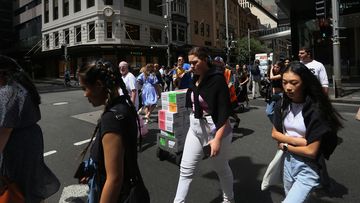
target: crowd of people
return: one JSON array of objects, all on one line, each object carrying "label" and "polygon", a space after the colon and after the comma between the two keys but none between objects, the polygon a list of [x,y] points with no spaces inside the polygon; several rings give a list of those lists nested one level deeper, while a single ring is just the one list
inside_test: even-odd
[{"label": "crowd of people", "polygon": [[[89,185],[88,202],[94,203],[121,202],[139,202],[146,203],[151,200],[143,181],[137,161],[137,142],[139,123],[139,115],[143,110],[145,123],[151,122],[151,114],[154,110],[163,91],[178,89],[187,89],[186,98],[186,107],[191,110],[190,116],[190,126],[187,132],[180,168],[180,174],[174,202],[178,203],[185,202],[198,163],[203,157],[205,148],[209,149],[209,154],[213,168],[218,175],[223,196],[223,203],[234,202],[233,175],[228,162],[229,150],[232,138],[232,128],[239,127],[240,119],[235,111],[243,101],[249,109],[248,89],[252,90],[252,97],[256,98],[255,89],[263,78],[269,79],[266,113],[273,125],[272,136],[277,143],[277,148],[284,152],[282,171],[285,198],[283,202],[305,202],[311,190],[320,185],[330,187],[325,161],[333,152],[337,143],[337,131],[342,128],[341,117],[331,105],[328,95],[328,81],[324,65],[311,58],[311,51],[307,48],[300,48],[299,53],[300,62],[287,59],[269,65],[268,75],[261,75],[259,68],[259,61],[255,60],[253,66],[237,65],[234,69],[227,65],[221,57],[211,57],[207,48],[195,47],[188,53],[187,61],[184,56],[179,56],[176,64],[171,68],[155,64],[147,64],[141,68],[138,77],[131,73],[128,62],[122,61],[117,66],[102,59],[87,62],[78,69],[79,82],[85,96],[94,107],[103,106],[104,110],[94,130],[92,138],[84,153],[90,148],[90,156],[79,168],[76,175],[80,182]],[[41,128],[37,123],[40,119],[40,96],[32,82],[15,60],[1,54],[0,59],[0,150],[2,154],[1,175],[15,182],[27,202],[32,203],[40,202],[56,192],[59,188],[59,181],[44,163],[43,156],[44,149]],[[230,123],[230,117],[234,118],[234,127]]]}]

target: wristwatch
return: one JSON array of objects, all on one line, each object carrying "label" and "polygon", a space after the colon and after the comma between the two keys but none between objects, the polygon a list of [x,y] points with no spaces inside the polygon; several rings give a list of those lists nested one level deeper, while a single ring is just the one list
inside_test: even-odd
[{"label": "wristwatch", "polygon": [[283,143],[283,150],[284,152],[288,151],[288,143]]}]

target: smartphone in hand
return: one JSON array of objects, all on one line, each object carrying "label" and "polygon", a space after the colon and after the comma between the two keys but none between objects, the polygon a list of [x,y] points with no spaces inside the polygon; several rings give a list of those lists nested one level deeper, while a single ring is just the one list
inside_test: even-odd
[{"label": "smartphone in hand", "polygon": [[203,147],[204,158],[206,158],[210,157],[211,153],[211,148],[210,144],[207,145]]}]

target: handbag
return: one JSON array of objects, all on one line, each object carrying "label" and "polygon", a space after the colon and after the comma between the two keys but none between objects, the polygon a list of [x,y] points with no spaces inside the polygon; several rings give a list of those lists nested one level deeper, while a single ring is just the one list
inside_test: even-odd
[{"label": "handbag", "polygon": [[1,185],[0,190],[0,203],[25,203],[25,199],[22,193],[16,183],[11,181],[6,177],[2,176],[0,176]]},{"label": "handbag", "polygon": [[138,136],[141,136],[143,138],[147,136],[149,131],[148,128],[147,124],[144,123],[143,117],[139,115],[138,117],[139,121],[138,119],[138,125],[140,126],[140,130],[138,130]]},{"label": "handbag", "polygon": [[282,180],[283,174],[284,158],[284,154],[283,150],[279,149],[278,149],[273,159],[270,163],[263,177],[262,183],[261,186],[261,190],[263,191],[269,188],[269,186],[275,185],[282,184],[283,178]]}]

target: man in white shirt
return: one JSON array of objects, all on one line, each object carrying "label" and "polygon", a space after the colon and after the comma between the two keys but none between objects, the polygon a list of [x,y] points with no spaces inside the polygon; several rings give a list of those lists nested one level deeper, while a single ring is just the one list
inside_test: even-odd
[{"label": "man in white shirt", "polygon": [[[130,72],[129,71],[128,63],[124,61],[121,61],[119,64],[119,69],[122,76],[122,78],[125,84],[131,100],[135,106],[136,110],[138,110],[138,94],[137,81],[134,75]],[[119,94],[121,95],[123,94],[120,88],[119,90]]]},{"label": "man in white shirt", "polygon": [[328,94],[328,87],[329,83],[328,78],[326,71],[326,70],[323,64],[313,59],[312,60],[311,51],[309,48],[304,47],[299,50],[299,54],[298,55],[300,60],[304,65],[310,69],[313,74],[317,77],[321,84],[325,93]]}]

